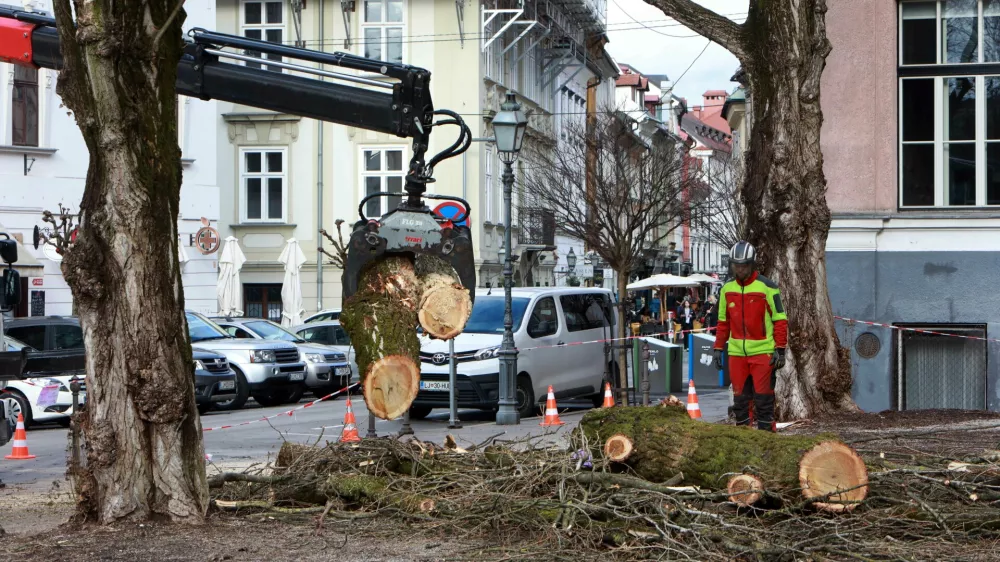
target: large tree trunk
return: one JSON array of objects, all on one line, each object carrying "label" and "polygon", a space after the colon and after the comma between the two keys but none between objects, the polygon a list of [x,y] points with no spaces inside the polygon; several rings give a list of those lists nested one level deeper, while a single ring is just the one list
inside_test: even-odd
[{"label": "large tree trunk", "polygon": [[820,79],[831,47],[825,31],[826,0],[751,0],[747,21],[740,26],[688,0],[646,0],[683,23],[731,51],[740,60],[749,77],[753,124],[747,161],[747,171],[742,197],[749,221],[749,241],[758,247],[759,268],[780,284],[789,318],[789,352],[786,367],[779,372],[776,393],[778,419],[803,418],[826,412],[857,409],[851,397],[852,378],[846,350],[840,347],[827,288],[825,246],[830,224],[820,138],[823,117],[820,102]]},{"label": "large tree trunk", "polygon": [[177,223],[181,178],[180,152],[177,141],[176,70],[181,52],[181,23],[185,17],[176,0],[154,0],[74,2],[76,21],[72,17],[69,0],[56,0],[55,9],[64,62],[57,90],[77,121],[91,156],[80,213],[79,236],[61,266],[73,294],[87,349],[88,399],[82,422],[88,445],[87,467],[78,478],[80,516],[107,524],[120,520],[157,519],[202,523],[208,503],[200,422],[195,403],[191,353],[183,309],[183,292],[177,254]]}]

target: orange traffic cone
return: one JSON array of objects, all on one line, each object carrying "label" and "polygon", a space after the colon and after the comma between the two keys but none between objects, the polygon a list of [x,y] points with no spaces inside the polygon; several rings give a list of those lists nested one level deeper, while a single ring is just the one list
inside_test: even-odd
[{"label": "orange traffic cone", "polygon": [[687,411],[691,419],[701,419],[702,415],[693,379],[689,379],[689,389],[687,407]]},{"label": "orange traffic cone", "polygon": [[23,414],[19,413],[13,443],[13,449],[11,454],[4,457],[5,459],[14,460],[26,460],[35,459],[36,455],[30,455],[27,443],[26,432],[24,424]]},{"label": "orange traffic cone", "polygon": [[605,385],[604,399],[603,403],[602,408],[607,408],[614,407],[614,401],[611,389],[610,384],[606,382]]},{"label": "orange traffic cone", "polygon": [[545,412],[543,421],[539,424],[542,426],[556,426],[565,424],[559,418],[555,399],[552,386],[549,385]]},{"label": "orange traffic cone", "polygon": [[346,443],[360,442],[361,440],[357,430],[355,417],[352,408],[350,397],[348,397],[346,405],[347,409],[344,421],[344,426],[340,440],[340,442],[348,442]]}]

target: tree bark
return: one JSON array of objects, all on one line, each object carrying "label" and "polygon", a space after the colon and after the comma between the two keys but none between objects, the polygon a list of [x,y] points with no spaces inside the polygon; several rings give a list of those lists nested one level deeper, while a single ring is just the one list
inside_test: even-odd
[{"label": "tree bark", "polygon": [[863,462],[855,452],[831,435],[807,436],[787,436],[743,427],[707,423],[690,419],[683,408],[669,406],[650,408],[637,407],[591,410],[581,419],[580,428],[593,446],[593,455],[600,455],[605,439],[618,434],[631,438],[634,447],[630,456],[622,463],[636,475],[652,482],[668,481],[679,473],[684,474],[684,484],[713,489],[726,488],[726,475],[743,472],[746,467],[753,467],[769,493],[791,500],[820,497],[836,490],[854,489],[843,497],[836,496],[816,507],[843,506],[839,501],[860,501],[867,492],[867,471]]},{"label": "tree bark", "polygon": [[748,76],[753,126],[746,164],[747,170],[742,196],[749,221],[749,241],[757,247],[759,269],[780,284],[789,318],[789,351],[785,368],[778,372],[776,415],[782,420],[811,417],[821,413],[858,410],[851,397],[852,382],[848,351],[839,344],[827,288],[825,245],[832,217],[827,202],[820,137],[823,118],[820,100],[820,80],[831,46],[825,34],[826,0],[751,0],[747,21],[741,25],[719,21],[720,16],[687,0],[646,0],[695,31],[706,36],[736,54]]},{"label": "tree bark", "polygon": [[180,151],[177,143],[176,70],[181,53],[181,25],[185,17],[176,0],[137,0],[125,3],[102,0],[74,2],[75,22],[69,0],[55,0],[54,7],[64,64],[56,89],[67,107],[72,111],[91,155],[80,212],[79,236],[62,263],[62,271],[72,291],[87,350],[87,407],[81,420],[88,444],[87,468],[77,474],[78,510],[82,518],[108,524],[121,520],[165,519],[189,523],[202,523],[208,502],[200,419],[195,405],[191,354],[183,308],[183,290],[177,255],[177,224],[181,179]]},{"label": "tree bark", "polygon": [[619,394],[618,403],[622,405],[628,405],[628,352],[627,345],[632,341],[625,339],[629,333],[627,306],[626,301],[628,278],[628,269],[617,271],[618,285],[618,297],[620,305],[617,340],[612,348],[618,347],[618,376]]},{"label": "tree bark", "polygon": [[[369,411],[383,419],[394,419],[408,408],[416,396],[419,377],[419,342],[416,330],[421,289],[413,264],[408,258],[392,256],[373,263],[360,274],[359,291],[344,303],[340,321],[349,335],[356,352],[356,359]],[[414,379],[408,384],[400,383],[401,377]],[[391,356],[392,361],[378,365],[379,361]]]}]

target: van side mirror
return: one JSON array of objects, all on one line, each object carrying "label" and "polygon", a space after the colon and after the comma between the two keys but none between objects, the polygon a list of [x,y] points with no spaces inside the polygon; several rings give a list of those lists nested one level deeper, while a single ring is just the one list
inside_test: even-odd
[{"label": "van side mirror", "polygon": [[2,271],[2,287],[0,287],[0,309],[11,309],[19,304],[21,295],[20,286],[20,277],[18,272],[13,269],[9,268]]}]

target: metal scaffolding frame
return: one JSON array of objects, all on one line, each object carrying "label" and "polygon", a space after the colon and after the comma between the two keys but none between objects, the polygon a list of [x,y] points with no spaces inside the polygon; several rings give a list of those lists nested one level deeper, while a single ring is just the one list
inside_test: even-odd
[{"label": "metal scaffolding frame", "polygon": [[[516,8],[487,8],[484,3],[481,8],[481,23],[480,34],[482,41],[481,52],[486,52],[487,48],[513,26],[523,26],[524,30],[499,54],[503,55],[523,38],[538,24],[537,13],[536,9],[535,19],[520,19],[525,13],[525,0],[518,0]],[[489,32],[489,25],[496,19],[510,16],[496,32]]]}]

